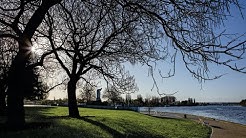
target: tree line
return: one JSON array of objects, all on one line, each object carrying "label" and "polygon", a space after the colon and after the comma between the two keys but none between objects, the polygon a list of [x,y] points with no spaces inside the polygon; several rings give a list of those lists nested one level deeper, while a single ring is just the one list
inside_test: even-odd
[{"label": "tree line", "polygon": [[[93,105],[106,106],[112,106],[131,107],[150,107],[169,106],[196,106],[198,105],[193,98],[188,98],[188,100],[181,101],[177,101],[175,96],[170,96],[161,97],[157,96],[148,96],[144,99],[141,94],[137,95],[137,98],[133,99],[132,99],[130,94],[120,95],[118,95],[108,94],[105,90],[103,94],[102,93],[104,100],[100,101],[96,101],[95,90],[92,94],[84,95],[84,92],[81,91],[81,92],[77,98],[77,102],[79,106]],[[38,104],[44,105],[61,106],[67,106],[68,102],[68,98],[60,99],[55,99],[51,100],[46,100],[48,99],[39,100]]]}]

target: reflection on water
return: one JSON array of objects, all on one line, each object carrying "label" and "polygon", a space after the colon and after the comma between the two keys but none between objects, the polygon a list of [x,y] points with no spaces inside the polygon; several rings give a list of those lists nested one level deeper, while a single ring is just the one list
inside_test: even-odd
[{"label": "reflection on water", "polygon": [[[195,115],[213,118],[216,119],[223,120],[246,125],[246,107],[238,106],[183,106],[181,107],[155,107],[151,108],[152,111],[165,112],[182,113]],[[142,107],[141,106],[140,111],[147,111],[147,107]]]}]

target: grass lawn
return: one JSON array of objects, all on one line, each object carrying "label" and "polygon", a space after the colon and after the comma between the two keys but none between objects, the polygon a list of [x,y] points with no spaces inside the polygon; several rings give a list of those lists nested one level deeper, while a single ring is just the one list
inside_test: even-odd
[{"label": "grass lawn", "polygon": [[[76,119],[67,117],[68,113],[68,107],[52,107],[48,108],[34,107],[26,107],[26,119],[28,127],[24,130],[16,131],[6,131],[2,126],[0,132],[0,137],[70,137],[89,138],[98,137],[102,137],[111,138],[109,137],[120,138],[122,137],[127,138],[131,137],[152,138],[208,138],[211,130],[207,127],[192,121],[183,119],[173,119],[157,118],[141,114],[133,111],[117,110],[94,109],[84,108],[79,108],[81,119]],[[6,118],[0,117],[0,125],[3,126],[5,119]]]}]

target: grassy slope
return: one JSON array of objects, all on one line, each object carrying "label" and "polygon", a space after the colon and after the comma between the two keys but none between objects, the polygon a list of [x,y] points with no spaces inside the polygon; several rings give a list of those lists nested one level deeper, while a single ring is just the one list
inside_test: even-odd
[{"label": "grassy slope", "polygon": [[[16,131],[8,131],[0,130],[0,137],[27,137],[25,136],[34,137],[100,137],[139,137],[144,138],[157,137],[174,138],[172,137],[186,138],[184,137],[190,138],[194,137],[199,138],[204,138],[209,137],[210,129],[199,124],[188,120],[178,119],[165,119],[152,117],[134,112],[130,111],[116,110],[104,110],[96,109],[80,108],[79,111],[82,118],[78,119],[75,119],[67,117],[68,113],[68,109],[65,107],[60,107],[58,108],[26,108],[26,116],[28,124],[32,127],[25,130],[14,132]],[[36,126],[44,126],[48,124],[47,127],[39,128]],[[4,119],[0,118],[1,125]]]}]

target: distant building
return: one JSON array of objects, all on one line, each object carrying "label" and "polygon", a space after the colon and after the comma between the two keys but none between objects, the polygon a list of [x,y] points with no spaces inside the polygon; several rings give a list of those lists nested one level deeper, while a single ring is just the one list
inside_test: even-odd
[{"label": "distant building", "polygon": [[130,94],[126,94],[126,100],[127,106],[129,106],[131,102],[132,98],[131,100],[131,95]]},{"label": "distant building", "polygon": [[101,92],[102,88],[98,89],[97,88],[97,92],[96,101],[101,101]]}]

